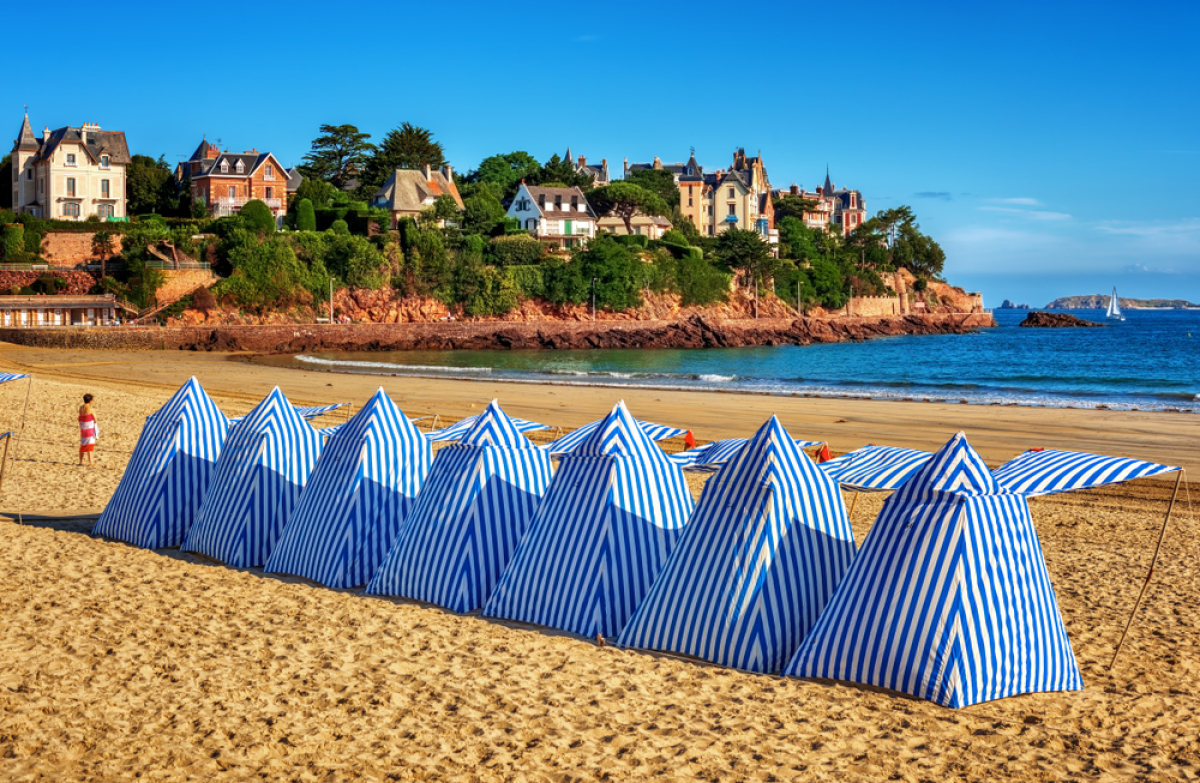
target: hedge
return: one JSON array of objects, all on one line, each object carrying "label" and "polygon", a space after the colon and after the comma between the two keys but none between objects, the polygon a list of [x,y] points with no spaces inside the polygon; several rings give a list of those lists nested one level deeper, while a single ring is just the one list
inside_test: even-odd
[{"label": "hedge", "polygon": [[3,258],[7,260],[19,258],[24,251],[24,226],[18,223],[3,225],[2,235],[2,242]]},{"label": "hedge", "polygon": [[519,292],[522,298],[526,299],[545,296],[545,288],[543,266],[535,264],[531,265],[514,265],[506,267],[503,272]]},{"label": "hedge", "polygon": [[539,263],[545,255],[545,247],[541,242],[526,233],[496,237],[490,240],[490,254],[496,266],[514,266],[533,265]]},{"label": "hedge", "polygon": [[647,235],[633,234],[627,235],[613,235],[612,238],[620,244],[630,247],[636,247],[644,249],[648,247],[649,240]]}]

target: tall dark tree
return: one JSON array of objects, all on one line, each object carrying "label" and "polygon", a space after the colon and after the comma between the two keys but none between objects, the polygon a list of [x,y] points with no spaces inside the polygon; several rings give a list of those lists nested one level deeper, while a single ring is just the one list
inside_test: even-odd
[{"label": "tall dark tree", "polygon": [[427,165],[438,169],[446,164],[444,149],[440,143],[434,141],[430,130],[404,122],[401,126],[388,132],[365,165],[360,177],[362,192],[371,196],[385,182],[395,169],[417,169]]},{"label": "tall dark tree", "polygon": [[301,173],[309,179],[324,180],[339,189],[344,189],[360,174],[376,147],[368,141],[370,134],[360,132],[355,125],[320,125],[321,136],[313,140],[310,151],[304,158],[304,163],[299,166]]},{"label": "tall dark tree", "polygon": [[679,189],[671,172],[664,169],[638,169],[631,172],[624,178],[625,182],[637,185],[658,195],[669,206],[676,206],[680,203]]},{"label": "tall dark tree", "polygon": [[173,214],[177,204],[171,204],[171,198],[176,190],[172,172],[163,156],[156,160],[150,156],[134,154],[126,168],[126,192],[128,213],[133,215],[153,213],[164,214]]},{"label": "tall dark tree", "polygon": [[491,191],[501,199],[511,198],[521,180],[528,180],[531,185],[535,183],[541,170],[541,164],[529,153],[522,151],[516,151],[511,153],[494,155],[483,160],[478,168],[468,173],[465,179],[467,183],[488,185]]},{"label": "tall dark tree", "polygon": [[731,269],[741,271],[749,284],[755,286],[772,278],[780,265],[780,260],[772,256],[770,247],[759,234],[753,231],[736,228],[729,228],[717,237],[713,255]]},{"label": "tall dark tree", "polygon": [[12,157],[10,152],[4,156],[0,161],[0,209],[12,209],[12,189],[9,185],[12,181]]},{"label": "tall dark tree", "polygon": [[571,161],[561,158],[558,154],[554,154],[541,168],[539,172],[534,176],[532,184],[586,188],[591,186],[593,180],[592,176],[577,173],[574,165]]},{"label": "tall dark tree", "polygon": [[668,206],[658,195],[635,184],[623,181],[616,181],[607,186],[592,191],[588,200],[599,216],[613,215],[621,218],[625,224],[628,233],[632,234],[633,230],[631,222],[634,215],[639,214],[654,216],[663,215],[668,211]]},{"label": "tall dark tree", "polygon": [[786,217],[793,217],[803,220],[805,214],[817,211],[818,202],[793,194],[787,194],[773,199],[773,206],[776,223]]}]

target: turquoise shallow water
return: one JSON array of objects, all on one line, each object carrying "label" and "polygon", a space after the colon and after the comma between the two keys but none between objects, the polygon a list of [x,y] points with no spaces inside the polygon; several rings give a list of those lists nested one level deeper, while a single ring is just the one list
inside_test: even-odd
[{"label": "turquoise shallow water", "polygon": [[[1025,311],[996,311],[998,327],[973,334],[886,338],[859,343],[731,349],[649,350],[319,353],[292,357],[286,363],[307,368],[346,372],[506,380],[520,382],[711,389],[738,392],[919,400],[1124,409],[1200,411],[1200,310],[1127,311],[1127,321],[1098,329],[1018,329]],[[1103,311],[1073,311],[1086,320],[1103,321]]]}]

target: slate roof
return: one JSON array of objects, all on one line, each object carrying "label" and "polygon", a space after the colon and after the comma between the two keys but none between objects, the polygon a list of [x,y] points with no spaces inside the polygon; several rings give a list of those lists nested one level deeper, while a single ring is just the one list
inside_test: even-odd
[{"label": "slate roof", "polygon": [[[551,219],[577,219],[588,218],[595,219],[596,216],[581,189],[577,187],[564,188],[531,186],[525,185],[526,189],[544,218]],[[583,207],[583,211],[570,210],[571,196],[577,197],[579,205]],[[561,197],[561,203],[564,209],[554,209],[555,196]],[[545,207],[540,205],[539,200],[541,196],[545,196]]]},{"label": "slate roof", "polygon": [[95,162],[99,162],[101,153],[109,155],[111,165],[125,165],[132,162],[124,132],[118,131],[102,131],[89,129],[87,133],[87,145],[82,145],[82,129],[68,126],[52,131],[48,140],[34,138],[26,116],[16,148],[25,151],[39,150],[35,160],[49,159],[57,148],[64,143],[77,143],[84,147],[89,157]]},{"label": "slate roof", "polygon": [[27,114],[25,114],[23,124],[17,140],[16,140],[14,149],[22,151],[35,151],[39,149],[41,141],[33,134],[31,127]]},{"label": "slate roof", "polygon": [[425,178],[423,170],[417,169],[396,169],[393,174],[375,194],[374,203],[383,205],[392,211],[409,212],[419,212],[428,207],[427,199],[435,199],[442,195],[451,195],[459,209],[463,209],[463,203],[456,186],[441,170],[431,170],[429,179]]},{"label": "slate roof", "polygon": [[305,180],[304,175],[300,173],[297,167],[286,169],[288,176],[287,188],[288,192],[295,192]]}]

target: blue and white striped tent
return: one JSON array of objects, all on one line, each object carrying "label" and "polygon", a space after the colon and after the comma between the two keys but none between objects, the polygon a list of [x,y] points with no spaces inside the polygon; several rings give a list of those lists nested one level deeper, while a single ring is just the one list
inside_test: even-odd
[{"label": "blue and white striped tent", "polygon": [[885,687],[956,708],[1023,693],[1080,689],[1083,682],[1063,624],[1025,496],[1004,491],[960,432],[890,498],[829,604],[783,673],[792,675],[834,679]]},{"label": "blue and white striped tent", "polygon": [[494,400],[459,442],[439,449],[425,486],[410,513],[406,525],[367,588],[369,594],[402,596],[430,602],[458,612],[472,612],[483,605],[520,541],[551,480],[551,457],[533,445]]},{"label": "blue and white striped tent", "polygon": [[32,377],[27,374],[0,373],[0,384],[18,380],[24,378]]},{"label": "blue and white striped tent", "polygon": [[484,609],[484,615],[554,627],[588,636],[618,634],[652,585],[684,527],[694,505],[683,474],[643,432],[621,401],[585,443],[564,457],[529,530]]},{"label": "blue and white striped tent", "polygon": [[[737,455],[741,449],[750,440],[745,438],[734,438],[711,442],[695,448],[668,455],[672,462],[685,470],[708,471],[718,470]],[[794,444],[801,449],[823,444],[822,443],[795,439]]]},{"label": "blue and white striped tent", "polygon": [[231,429],[217,463],[212,481],[182,549],[212,557],[235,567],[261,566],[265,563],[317,461],[325,438],[298,414],[277,386],[266,398]]},{"label": "blue and white striped tent", "polygon": [[193,376],[157,411],[148,417],[118,486],[94,528],[92,534],[120,540],[138,546],[153,549],[179,546],[192,524],[208,487],[230,426],[228,419],[205,392],[198,380]]},{"label": "blue and white striped tent", "polygon": [[1087,489],[1175,472],[1181,469],[1150,462],[1085,453],[1053,450],[1030,450],[992,471],[996,482],[1005,490],[1027,496],[1038,496]]},{"label": "blue and white striped tent", "polygon": [[861,492],[894,491],[910,479],[932,456],[931,452],[874,445],[868,445],[821,464],[820,468],[843,487]]},{"label": "blue and white striped tent", "polygon": [[[265,571],[301,575],[335,589],[366,585],[395,541],[429,471],[433,451],[424,437],[381,388],[350,421],[336,427],[337,433],[327,441],[318,462],[266,564]],[[320,430],[323,438],[329,430]]]},{"label": "blue and white striped tent", "polygon": [[804,454],[775,417],[770,418],[705,487],[704,492],[668,562],[617,641],[624,646],[676,652],[746,671],[773,673],[781,670],[816,620],[856,555],[854,538],[838,486]]},{"label": "blue and white striped tent", "polygon": [[[297,414],[307,421],[313,420],[333,411],[351,404],[347,402],[321,406],[293,406]],[[230,419],[232,425],[241,421],[245,416]]]},{"label": "blue and white striped tent", "polygon": [[[445,428],[424,434],[430,442],[461,441],[467,433],[472,431],[481,414],[477,414],[460,420]],[[504,416],[516,429],[520,433],[549,429],[548,425],[517,418],[512,418]],[[495,405],[497,401],[493,400],[491,405]]]},{"label": "blue and white striped tent", "polygon": [[[554,456],[560,456],[571,452],[587,441],[591,434],[606,420],[602,419],[584,425],[556,440],[541,447]],[[650,440],[656,442],[670,438],[683,436],[687,433],[686,429],[675,428],[650,422],[637,421],[637,424]]]}]

